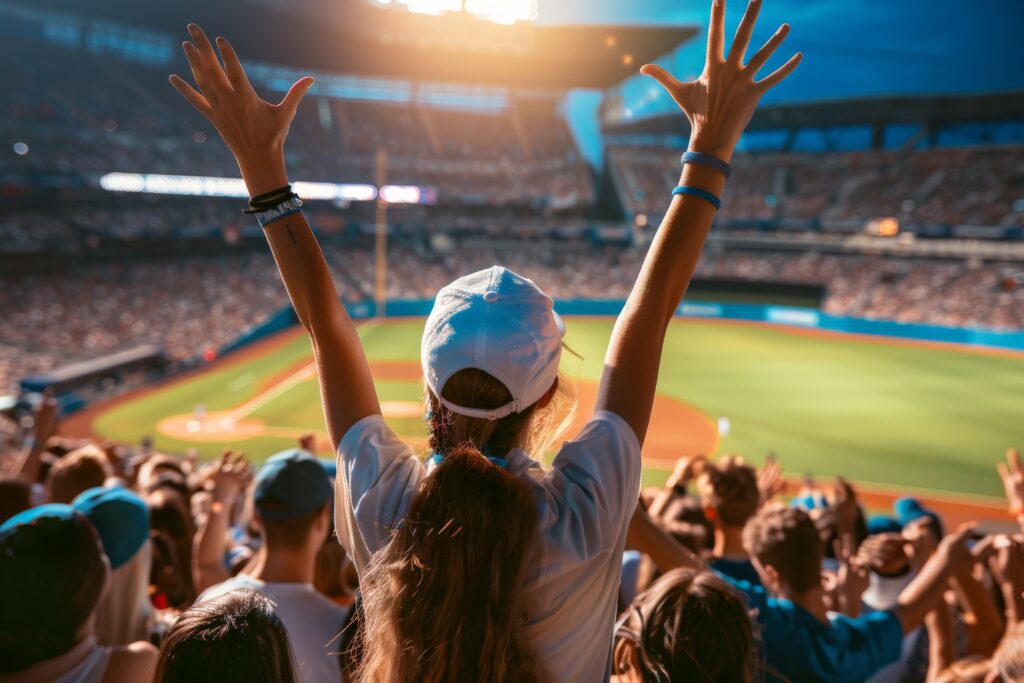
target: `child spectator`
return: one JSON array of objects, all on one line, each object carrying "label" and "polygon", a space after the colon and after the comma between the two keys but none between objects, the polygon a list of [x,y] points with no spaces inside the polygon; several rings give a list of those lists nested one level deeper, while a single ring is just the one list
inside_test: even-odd
[{"label": "child spectator", "polygon": [[287,633],[269,598],[254,590],[237,589],[195,606],[183,613],[166,635],[161,645],[154,683],[297,683],[294,660]]},{"label": "child spectator", "polygon": [[658,579],[631,604],[617,625],[614,652],[614,667],[617,683],[643,683],[661,681],[685,681],[699,683],[715,683],[721,681],[745,683],[755,680],[759,665],[753,625],[743,598],[734,588],[713,573],[688,569],[674,569]]}]

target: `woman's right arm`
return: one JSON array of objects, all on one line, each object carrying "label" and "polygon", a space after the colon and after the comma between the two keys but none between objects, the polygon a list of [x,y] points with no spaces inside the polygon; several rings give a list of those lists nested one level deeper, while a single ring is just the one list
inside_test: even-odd
[{"label": "woman's right arm", "polygon": [[[312,339],[326,424],[334,449],[351,426],[365,417],[381,413],[367,361],[357,332],[339,299],[325,260],[316,239],[302,214],[294,213],[268,223],[264,231],[298,319]],[[217,45],[224,63],[222,69],[212,45],[199,26],[190,23],[189,31],[193,41],[182,44],[199,90],[194,89],[178,76],[170,76],[171,84],[202,114],[214,125],[235,157],[250,195],[255,197],[289,185],[284,159],[284,142],[300,101],[314,81],[308,77],[296,82],[280,104],[272,104],[260,98],[252,88],[233,49],[225,38],[217,38]]]},{"label": "woman's right arm", "polygon": [[[704,198],[683,194],[673,197],[624,308],[617,321],[608,347],[596,410],[608,410],[622,417],[643,444],[652,408],[664,339],[670,322],[696,268],[701,250],[717,210]],[[658,80],[686,114],[691,124],[689,151],[710,155],[729,163],[733,150],[763,94],[789,74],[801,60],[799,52],[777,70],[758,82],[754,77],[789,32],[786,24],[744,66],[743,61],[760,6],[761,0],[751,0],[738,29],[728,57],[723,55],[725,0],[714,0],[708,36],[707,59],[703,74],[694,82],[681,83],[661,67],[646,64],[640,71]],[[726,181],[723,174],[706,166],[686,164],[679,185],[694,187],[720,197]]]}]

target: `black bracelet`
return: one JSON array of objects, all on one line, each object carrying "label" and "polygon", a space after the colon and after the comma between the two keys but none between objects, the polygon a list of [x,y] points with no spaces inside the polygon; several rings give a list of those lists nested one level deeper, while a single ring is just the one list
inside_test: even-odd
[{"label": "black bracelet", "polygon": [[263,212],[273,208],[285,201],[292,199],[296,199],[299,197],[292,191],[291,184],[249,199],[249,208],[243,210],[243,214],[255,214]]}]

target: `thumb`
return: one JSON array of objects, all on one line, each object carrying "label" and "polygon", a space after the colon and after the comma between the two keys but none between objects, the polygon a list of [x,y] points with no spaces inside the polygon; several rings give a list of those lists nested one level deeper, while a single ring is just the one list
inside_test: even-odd
[{"label": "thumb", "polygon": [[655,64],[647,64],[640,68],[640,73],[655,79],[664,87],[671,92],[673,88],[683,85],[664,68]]},{"label": "thumb", "polygon": [[294,114],[301,100],[315,82],[315,78],[307,76],[301,79],[291,86],[288,92],[278,106],[292,114]]}]

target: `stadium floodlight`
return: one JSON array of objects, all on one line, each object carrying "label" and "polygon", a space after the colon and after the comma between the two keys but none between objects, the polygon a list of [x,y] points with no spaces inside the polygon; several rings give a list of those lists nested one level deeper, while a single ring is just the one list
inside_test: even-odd
[{"label": "stadium floodlight", "polygon": [[[100,178],[100,186],[107,191],[173,195],[246,198],[249,194],[243,181],[237,178],[127,173],[108,173]],[[295,182],[292,187],[300,197],[306,200],[352,201],[371,201],[377,198],[377,187],[367,184],[345,184],[314,182]],[[421,189],[413,187],[418,202]]]},{"label": "stadium floodlight", "polygon": [[388,203],[397,204],[420,204],[423,194],[420,187],[414,186],[385,185],[380,190],[380,198]]},{"label": "stadium floodlight", "polygon": [[[538,18],[538,0],[396,0],[400,4],[405,5],[410,12],[421,14],[440,15],[448,13],[463,11],[478,18],[500,24],[510,25],[520,21],[532,21]],[[376,0],[377,4],[385,5],[390,4],[392,0]]]}]

